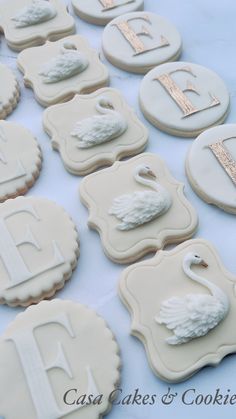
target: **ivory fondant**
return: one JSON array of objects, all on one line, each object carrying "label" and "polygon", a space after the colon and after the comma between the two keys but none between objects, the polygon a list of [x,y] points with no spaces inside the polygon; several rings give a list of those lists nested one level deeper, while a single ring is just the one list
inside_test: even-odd
[{"label": "ivory fondant", "polygon": [[20,90],[18,82],[16,78],[11,69],[4,65],[0,63],[0,80],[1,84],[0,93],[0,119],[5,119],[13,111],[17,104],[20,98]]}]

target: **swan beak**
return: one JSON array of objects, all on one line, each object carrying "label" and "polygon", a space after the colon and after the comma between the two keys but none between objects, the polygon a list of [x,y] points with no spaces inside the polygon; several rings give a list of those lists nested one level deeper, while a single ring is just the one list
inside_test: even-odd
[{"label": "swan beak", "polygon": [[157,178],[154,172],[150,169],[148,172],[148,175],[154,179],[156,179]]},{"label": "swan beak", "polygon": [[204,260],[199,264],[202,266],[206,268],[208,267],[208,265]]}]

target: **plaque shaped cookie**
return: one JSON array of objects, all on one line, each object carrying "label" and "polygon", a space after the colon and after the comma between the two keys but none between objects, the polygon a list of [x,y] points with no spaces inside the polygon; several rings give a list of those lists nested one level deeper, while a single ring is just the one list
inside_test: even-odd
[{"label": "plaque shaped cookie", "polygon": [[0,403],[0,415],[7,419],[50,419],[54,418],[83,419],[99,419],[111,408],[119,378],[120,359],[118,353],[118,347],[113,335],[103,319],[93,311],[82,305],[68,301],[54,300],[29,307],[24,313],[18,315],[8,328],[0,340],[0,382],[1,386]]},{"label": "plaque shaped cookie", "polygon": [[62,0],[6,0],[1,2],[0,7],[0,29],[4,32],[7,43],[10,48],[16,51],[20,51],[26,48],[42,44],[47,40],[54,41],[74,33],[75,31],[75,26],[73,17],[67,12],[67,8]]},{"label": "plaque shaped cookie", "polygon": [[20,88],[18,82],[10,68],[0,63],[0,81],[1,85],[0,92],[0,119],[5,119],[13,111],[17,104],[20,98]]},{"label": "plaque shaped cookie", "polygon": [[46,131],[52,138],[52,147],[60,152],[64,164],[67,170],[72,173],[78,175],[83,175],[89,173],[102,166],[106,165],[110,165],[120,158],[141,152],[144,148],[148,139],[148,133],[146,128],[138,119],[134,112],[126,103],[123,97],[117,90],[109,88],[105,88],[99,90],[92,94],[88,95],[77,95],[71,101],[64,104],[59,104],[46,109],[44,113],[43,124]]},{"label": "plaque shaped cookie", "polygon": [[224,83],[218,75],[212,71],[204,67],[192,63],[182,62],[174,62],[161,65],[149,72],[144,78],[141,84],[140,91],[140,106],[146,118],[154,125],[158,128],[170,134],[183,137],[195,137],[209,127],[223,123],[228,113],[230,104],[229,94]]},{"label": "plaque shaped cookie", "polygon": [[46,107],[61,102],[69,101],[76,93],[90,93],[99,88],[105,86],[108,82],[108,72],[105,66],[101,62],[96,51],[89,46],[86,40],[78,35],[74,35],[55,42],[47,42],[45,45],[28,49],[21,52],[18,57],[18,67],[24,74],[24,82],[27,87],[31,87],[34,91],[36,98],[41,105]]},{"label": "plaque shaped cookie", "polygon": [[0,206],[0,303],[15,306],[19,305],[26,306],[52,296],[56,291],[64,286],[65,281],[71,277],[72,271],[76,266],[79,254],[78,237],[75,226],[70,218],[64,210],[55,203],[42,198],[31,197],[27,198],[23,197],[19,197],[15,199],[7,201]]},{"label": "plaque shaped cookie", "polygon": [[25,128],[15,123],[2,121],[0,121],[0,202],[2,202],[9,198],[13,198],[26,193],[30,187],[32,187],[39,175],[42,162],[42,156],[41,151],[34,136]]},{"label": "plaque shaped cookie", "polygon": [[210,204],[213,204],[230,213],[236,214],[236,124],[227,124],[208,129],[197,138],[191,147],[186,160],[186,172],[191,185],[196,193],[205,201]]},{"label": "plaque shaped cookie", "polygon": [[236,351],[236,338],[232,330],[236,313],[235,292],[236,277],[229,273],[223,266],[216,251],[210,243],[204,240],[198,239],[188,241],[176,247],[170,251],[159,251],[153,259],[133,265],[125,270],[120,281],[120,295],[124,303],[132,314],[132,334],[138,337],[144,344],[150,365],[155,373],[163,380],[171,382],[179,382],[188,378],[207,365],[218,365],[225,356]]},{"label": "plaque shaped cookie", "polygon": [[103,48],[106,58],[114,65],[124,70],[142,74],[146,73],[154,67],[165,62],[177,60],[181,52],[182,46],[181,38],[176,28],[168,21],[164,18],[149,12],[133,12],[117,17],[108,24],[104,30],[103,37]]},{"label": "plaque shaped cookie", "polygon": [[90,23],[101,25],[105,25],[113,19],[121,15],[139,10],[143,10],[144,0],[72,0],[72,4],[75,12],[79,16]]},{"label": "plaque shaped cookie", "polygon": [[145,153],[124,162],[116,162],[112,167],[87,176],[81,183],[80,192],[82,201],[89,209],[89,216],[88,225],[99,232],[104,250],[107,256],[115,262],[120,263],[126,263],[133,262],[147,253],[155,251],[162,248],[168,243],[180,242],[192,236],[197,228],[198,220],[194,209],[183,195],[184,185],[173,178],[165,165],[158,156],[149,153]]}]

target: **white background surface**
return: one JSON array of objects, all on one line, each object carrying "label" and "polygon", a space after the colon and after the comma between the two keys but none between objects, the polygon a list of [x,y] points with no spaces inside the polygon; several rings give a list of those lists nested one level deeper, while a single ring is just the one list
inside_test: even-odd
[{"label": "white background surface", "polygon": [[[7,48],[3,36],[0,48],[0,60],[14,70],[22,88],[22,98],[17,108],[7,120],[18,122],[29,128],[38,139],[43,151],[44,161],[41,175],[34,187],[30,190],[29,194],[47,197],[64,206],[78,226],[81,243],[81,255],[77,268],[72,277],[63,290],[57,293],[56,297],[77,301],[95,308],[106,320],[115,334],[121,348],[122,364],[122,387],[125,395],[138,387],[143,394],[149,393],[161,396],[167,391],[168,385],[160,381],[152,372],[148,365],[143,345],[135,338],[129,335],[130,323],[130,315],[119,299],[116,292],[119,276],[124,267],[111,263],[103,253],[98,234],[87,228],[87,211],[79,201],[78,188],[81,179],[66,172],[62,164],[59,154],[51,150],[50,140],[42,128],[42,108],[36,103],[32,91],[23,87],[22,75],[16,69],[16,54]],[[236,56],[235,52],[236,36],[236,0],[145,0],[146,10],[155,12],[171,20],[178,27],[183,39],[183,53],[180,59],[204,65],[214,70],[225,80],[231,95],[231,112],[226,122],[236,122]],[[158,154],[165,159],[175,177],[186,184],[186,195],[198,211],[200,222],[199,229],[196,236],[211,240],[219,252],[226,267],[236,275],[236,218],[202,202],[191,190],[184,173],[184,163],[187,150],[193,140],[171,137],[157,130],[144,120],[138,106],[138,91],[142,77],[121,71],[107,63],[111,77],[111,86],[121,90],[129,103],[135,108],[139,116],[146,124],[150,131],[150,141],[147,150]],[[165,406],[158,402],[153,406],[115,406],[109,415],[110,419],[147,419],[188,418],[195,419],[199,418],[234,419],[236,406],[206,407],[183,406],[178,396],[172,406]],[[214,393],[216,388],[220,388],[223,393],[230,389],[232,393],[236,393],[236,356],[229,356],[216,368],[206,368],[184,383],[172,386],[172,391],[181,394],[185,389],[193,388],[202,393]],[[77,32],[87,38],[95,49],[101,50],[101,37],[103,28],[87,24],[76,17]],[[0,334],[21,310],[2,306],[0,310]],[[236,340],[236,326],[232,330]]]}]

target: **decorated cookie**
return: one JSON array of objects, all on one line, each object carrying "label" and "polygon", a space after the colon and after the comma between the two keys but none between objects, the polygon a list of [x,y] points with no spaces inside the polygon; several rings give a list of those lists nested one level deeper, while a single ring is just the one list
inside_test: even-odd
[{"label": "decorated cookie", "polygon": [[68,301],[54,300],[40,303],[27,309],[24,313],[18,315],[8,328],[0,340],[0,415],[7,419],[58,419],[62,418],[75,419],[100,419],[112,406],[119,380],[120,359],[118,353],[118,347],[113,335],[103,319],[93,311],[82,305]]},{"label": "decorated cookie", "polygon": [[25,128],[15,123],[2,121],[0,121],[0,202],[2,202],[9,198],[13,198],[26,193],[30,187],[32,187],[40,172],[42,159],[41,151],[34,136]]},{"label": "decorated cookie", "polygon": [[126,13],[133,12],[139,10],[143,10],[144,0],[72,0],[72,3],[75,13],[88,22],[100,25],[105,25],[114,18]]},{"label": "decorated cookie", "polygon": [[14,109],[16,107],[20,97],[20,90],[18,82],[13,73],[8,67],[0,63],[0,119],[5,119]]},{"label": "decorated cookie", "polygon": [[154,67],[165,62],[177,60],[181,52],[182,45],[180,35],[174,26],[164,18],[149,12],[133,12],[118,17],[110,22],[106,27],[103,34],[103,48],[106,58],[114,65],[124,70],[136,73],[146,73]]},{"label": "decorated cookie", "polygon": [[134,112],[126,103],[122,96],[117,90],[109,88],[105,88],[99,90],[92,94],[88,95],[75,96],[73,100],[64,104],[56,105],[47,109],[44,113],[43,123],[46,131],[52,138],[52,147],[60,152],[64,164],[67,170],[72,173],[78,175],[83,175],[89,173],[102,166],[106,165],[110,165],[120,158],[141,152],[144,148],[148,139],[148,132],[144,125],[139,121]]},{"label": "decorated cookie", "polygon": [[161,65],[148,73],[144,78],[141,84],[140,93],[140,103],[142,111],[147,119],[158,128],[173,135],[185,137],[194,137],[211,126],[221,124],[225,119],[229,110],[229,94],[223,81],[215,73],[208,69],[192,63],[180,62],[174,62]]},{"label": "decorated cookie", "polygon": [[82,200],[88,208],[90,213],[88,222],[89,226],[97,230],[100,234],[104,251],[114,262],[121,263],[133,262],[145,254],[163,248],[164,244],[179,242],[192,236],[196,230],[198,222],[196,213],[183,194],[184,186],[170,175],[165,164],[156,155],[145,153],[124,162],[116,162],[112,167],[87,176],[82,182],[80,190]]},{"label": "decorated cookie", "polygon": [[62,0],[3,0],[0,5],[0,27],[4,34],[9,47],[16,51],[20,51],[26,48],[43,44],[46,40],[50,40],[54,41],[74,33],[75,31],[75,26],[73,17],[68,14],[66,6]]},{"label": "decorated cookie", "polygon": [[48,42],[43,46],[28,49],[21,52],[18,57],[18,64],[19,68],[24,74],[24,81],[26,86],[30,87],[34,90],[36,98],[41,105],[48,106],[61,102],[68,101],[77,93],[89,93],[101,87],[105,86],[108,82],[108,72],[105,66],[101,62],[96,51],[90,48],[86,40],[78,35],[74,35],[55,42]]},{"label": "decorated cookie", "polygon": [[136,336],[144,343],[150,364],[153,370],[161,379],[171,382],[179,382],[188,378],[206,365],[217,365],[228,354],[236,351],[235,335],[232,331],[232,325],[235,321],[236,309],[234,292],[236,281],[236,277],[226,271],[212,245],[204,240],[199,239],[186,242],[169,251],[161,251],[153,258],[125,269],[120,282],[120,294],[123,301],[132,314],[132,334]]},{"label": "decorated cookie", "polygon": [[186,173],[193,188],[199,196],[209,204],[213,204],[228,212],[236,214],[236,124],[228,124],[208,129],[197,138],[193,144],[188,154],[186,162]]},{"label": "decorated cookie", "polygon": [[64,286],[65,281],[71,277],[72,271],[76,266],[79,253],[78,238],[75,226],[70,218],[63,209],[54,203],[42,198],[30,197],[31,198],[19,197],[15,199],[6,201],[0,207],[0,302],[13,306],[19,305],[26,306],[52,296],[56,291]]}]

